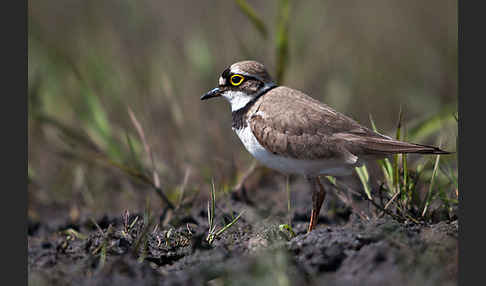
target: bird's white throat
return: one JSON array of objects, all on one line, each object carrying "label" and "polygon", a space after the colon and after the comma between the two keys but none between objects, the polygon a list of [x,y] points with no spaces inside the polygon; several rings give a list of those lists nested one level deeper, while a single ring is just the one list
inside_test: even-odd
[{"label": "bird's white throat", "polygon": [[227,91],[222,94],[222,96],[231,104],[231,108],[232,112],[240,109],[246,106],[252,99],[252,97],[247,95],[246,93],[239,91]]}]

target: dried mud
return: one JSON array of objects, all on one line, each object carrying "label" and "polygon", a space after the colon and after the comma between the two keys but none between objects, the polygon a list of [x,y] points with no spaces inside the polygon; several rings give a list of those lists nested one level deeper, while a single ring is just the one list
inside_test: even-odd
[{"label": "dried mud", "polygon": [[256,285],[384,285],[457,285],[458,249],[458,220],[444,221],[428,225],[422,224],[400,223],[386,216],[378,219],[363,220],[344,207],[338,208],[333,212],[321,212],[320,223],[315,231],[306,234],[310,198],[306,192],[294,192],[293,229],[295,236],[279,228],[286,215],[285,208],[280,196],[273,200],[270,190],[251,206],[231,196],[218,198],[215,221],[220,225],[242,210],[247,210],[239,221],[210,245],[205,240],[208,228],[207,205],[203,202],[173,216],[168,225],[156,228],[158,219],[148,227],[149,223],[143,213],[131,214],[126,222],[122,216],[105,216],[97,220],[98,227],[88,218],[73,222],[29,222],[28,255],[29,285]]}]

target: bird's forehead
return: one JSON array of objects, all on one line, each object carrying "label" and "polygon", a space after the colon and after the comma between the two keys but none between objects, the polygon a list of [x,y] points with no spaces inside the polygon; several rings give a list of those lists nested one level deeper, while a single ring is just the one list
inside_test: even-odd
[{"label": "bird's forehead", "polygon": [[231,73],[236,74],[242,74],[247,73],[238,66],[233,65],[230,69]]}]

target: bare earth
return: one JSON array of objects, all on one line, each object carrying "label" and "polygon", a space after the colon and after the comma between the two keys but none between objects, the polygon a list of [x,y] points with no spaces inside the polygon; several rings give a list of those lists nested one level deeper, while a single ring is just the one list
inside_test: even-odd
[{"label": "bare earth", "polygon": [[[201,202],[184,212],[174,215],[167,226],[154,228],[158,221],[145,228],[143,212],[129,215],[128,225],[138,218],[129,230],[121,215],[100,217],[97,222],[103,233],[87,218],[74,223],[67,220],[29,222],[28,245],[29,285],[229,285],[339,285],[456,285],[458,262],[458,220],[442,221],[432,224],[399,223],[387,216],[377,219],[363,220],[348,209],[339,206],[333,213],[321,211],[320,223],[314,232],[306,233],[310,207],[310,195],[305,191],[292,191],[294,237],[287,231],[279,229],[279,224],[286,222],[286,205],[281,199],[284,195],[276,196],[274,192],[284,192],[270,189],[253,194],[254,204],[250,206],[233,196],[217,198],[216,222],[221,225],[242,210],[247,210],[236,224],[210,245],[205,241],[208,227],[206,202]],[[73,229],[80,233],[80,237],[67,234],[66,229]]]}]

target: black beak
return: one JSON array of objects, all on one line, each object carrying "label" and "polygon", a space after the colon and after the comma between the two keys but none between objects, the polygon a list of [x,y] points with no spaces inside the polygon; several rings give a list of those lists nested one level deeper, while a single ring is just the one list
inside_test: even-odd
[{"label": "black beak", "polygon": [[221,92],[220,88],[215,88],[205,94],[199,99],[204,100],[211,98],[216,97],[217,97],[221,95],[220,92]]}]

